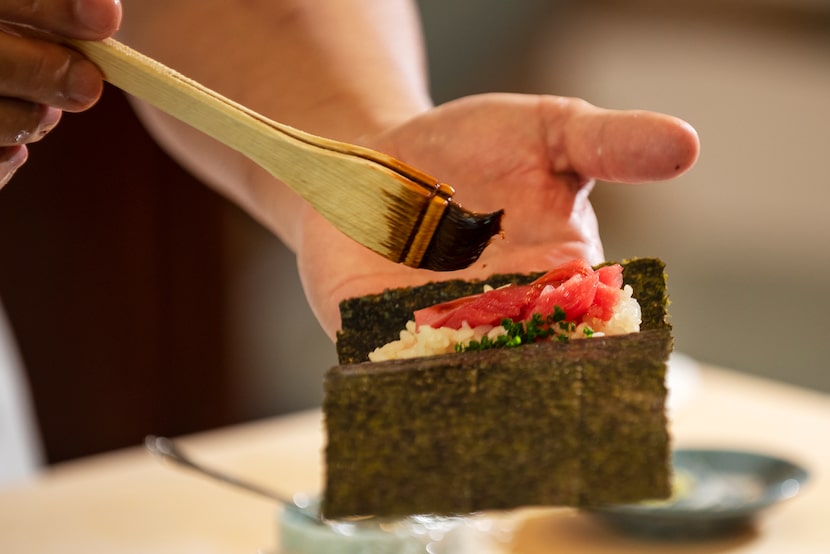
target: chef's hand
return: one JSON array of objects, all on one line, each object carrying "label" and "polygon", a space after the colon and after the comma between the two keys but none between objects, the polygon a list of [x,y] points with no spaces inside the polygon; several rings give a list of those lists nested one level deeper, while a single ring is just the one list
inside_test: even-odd
[{"label": "chef's hand", "polygon": [[102,76],[96,66],[72,50],[42,39],[29,38],[14,29],[13,25],[24,25],[65,37],[92,40],[105,38],[115,32],[119,25],[121,16],[120,0],[46,0],[22,2],[18,0],[0,0],[0,188],[7,183],[28,157],[27,144],[38,141],[57,125],[63,111],[78,112],[89,108],[98,100],[103,86]]},{"label": "chef's hand", "polygon": [[695,129],[679,119],[651,112],[603,110],[578,99],[544,96],[492,94],[464,98],[433,109],[366,141],[367,145],[388,153],[452,185],[457,191],[455,199],[469,209],[486,213],[504,207],[503,238],[496,237],[477,263],[465,270],[445,274],[413,269],[388,261],[344,237],[310,209],[300,218],[304,225],[297,251],[301,276],[311,305],[327,333],[332,337],[339,326],[338,302],[345,298],[438,279],[483,277],[493,273],[544,270],[578,256],[596,264],[604,259],[595,215],[588,197],[595,178],[625,184],[674,178],[690,168],[698,157],[699,143]]}]

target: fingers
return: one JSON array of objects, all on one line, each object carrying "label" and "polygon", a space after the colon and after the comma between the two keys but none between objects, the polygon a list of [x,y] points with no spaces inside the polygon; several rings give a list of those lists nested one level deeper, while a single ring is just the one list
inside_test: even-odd
[{"label": "fingers", "polygon": [[[55,44],[29,38],[0,33],[0,147],[14,147],[38,141],[58,124],[62,111],[80,111],[89,107],[99,98],[103,88],[102,76],[96,66],[75,52]],[[8,180],[16,167],[9,173],[9,163],[8,158],[5,165],[0,165],[0,181]],[[14,161],[21,160],[21,148],[13,148],[2,151],[7,156],[16,152],[10,159]]]},{"label": "fingers", "polygon": [[[121,21],[121,0],[0,0],[0,97],[49,105],[67,111],[81,111],[91,106],[100,96],[103,86],[101,73],[92,63],[76,52],[47,40],[53,35],[92,40],[105,38],[116,31]],[[4,113],[14,108],[6,102]]]},{"label": "fingers", "polygon": [[96,66],[78,53],[55,44],[31,38],[0,33],[0,97],[49,105],[67,111],[81,111],[91,106],[99,97],[103,88],[102,75]]},{"label": "fingers", "polygon": [[0,120],[4,121],[0,129],[0,147],[13,146],[36,142],[42,138],[57,125],[61,116],[61,110],[43,105],[20,101],[12,99],[0,99]]},{"label": "fingers", "polygon": [[102,39],[114,33],[118,28],[121,18],[121,0],[20,0],[18,1],[0,1],[0,20],[30,26],[55,33],[65,37],[92,40]]},{"label": "fingers", "polygon": [[12,177],[17,169],[24,164],[28,156],[28,150],[24,145],[19,146],[0,148],[0,190],[6,185]]},{"label": "fingers", "polygon": [[564,153],[553,160],[555,169],[568,167],[580,174],[607,181],[631,183],[670,179],[679,176],[693,166],[698,157],[700,146],[697,133],[687,122],[671,116],[647,111],[621,111],[601,109],[582,101],[569,99],[571,110],[563,131]]},{"label": "fingers", "polygon": [[78,112],[87,109],[97,101],[104,89],[101,71],[91,62],[75,51],[48,40],[42,31],[63,36],[90,39],[102,38],[114,32],[120,23],[121,13],[120,0],[0,0],[0,102],[0,181],[6,182],[11,174],[26,158],[27,150],[21,146],[39,140],[58,123],[62,111]]}]

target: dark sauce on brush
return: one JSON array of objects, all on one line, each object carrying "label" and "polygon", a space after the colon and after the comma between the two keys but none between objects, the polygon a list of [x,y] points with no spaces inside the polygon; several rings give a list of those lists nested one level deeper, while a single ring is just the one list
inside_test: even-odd
[{"label": "dark sauce on brush", "polygon": [[455,202],[451,201],[441,219],[419,266],[420,268],[438,271],[451,271],[466,268],[477,260],[495,235],[500,233],[503,210],[485,214],[480,214],[468,211]]}]

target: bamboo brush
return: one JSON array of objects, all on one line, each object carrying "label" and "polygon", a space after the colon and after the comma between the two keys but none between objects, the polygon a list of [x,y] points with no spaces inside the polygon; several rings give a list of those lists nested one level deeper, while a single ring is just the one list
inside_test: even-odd
[{"label": "bamboo brush", "polygon": [[246,156],[298,193],[341,232],[386,258],[413,267],[441,271],[461,269],[473,263],[501,228],[502,210],[487,215],[470,212],[451,199],[455,191],[451,187],[387,155],[365,148],[316,136],[271,120],[215,92],[113,39],[101,41],[70,41],[71,45],[99,66],[109,83],[205,133]]}]

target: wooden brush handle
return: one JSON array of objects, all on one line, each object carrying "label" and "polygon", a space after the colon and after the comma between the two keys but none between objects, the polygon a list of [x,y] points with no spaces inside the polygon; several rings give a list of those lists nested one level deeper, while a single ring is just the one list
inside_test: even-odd
[{"label": "wooden brush handle", "polygon": [[314,142],[311,135],[270,120],[248,108],[227,98],[149,57],[113,39],[106,39],[102,41],[69,41],[70,45],[80,51],[101,68],[107,81],[129,94],[146,102],[220,141],[224,144],[258,161],[260,157],[257,138],[264,134],[269,137],[265,165],[270,166],[275,140],[284,139],[290,146],[296,146],[295,141]]},{"label": "wooden brush handle", "polygon": [[221,95],[113,39],[100,41],[72,41],[68,42],[99,66],[108,82],[199,130],[246,156],[300,194],[319,212],[345,234],[389,259],[417,267],[453,192],[450,187],[386,155],[364,148],[312,135],[269,119]]},{"label": "wooden brush handle", "polygon": [[[314,135],[272,120],[212,90],[112,38],[101,41],[68,41],[71,45],[97,64],[105,73],[106,80],[117,87],[202,131],[230,147],[254,158],[258,158],[256,145],[252,143],[252,136],[261,133],[272,135],[274,131],[282,133],[285,140],[296,146],[297,141],[314,147],[364,158],[394,170],[430,190],[437,186],[436,179],[385,154],[366,148]],[[438,194],[451,194],[451,189],[444,185]],[[270,151],[266,156],[266,168],[271,157]]]}]

